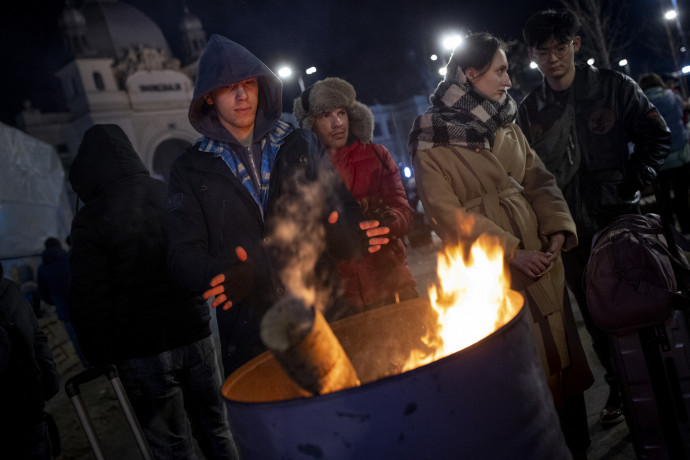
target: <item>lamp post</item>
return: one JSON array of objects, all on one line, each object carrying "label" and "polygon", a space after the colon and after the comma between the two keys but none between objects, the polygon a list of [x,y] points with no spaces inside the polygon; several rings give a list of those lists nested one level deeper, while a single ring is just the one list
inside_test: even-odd
[{"label": "lamp post", "polygon": [[[677,8],[674,1],[673,9],[667,10],[664,14],[664,24],[673,59],[675,72],[678,72],[680,68],[679,59],[677,48],[669,23],[671,21],[675,21],[679,30],[681,30],[678,20],[678,15]],[[681,95],[685,101],[688,97],[688,93],[687,84],[684,76],[681,72],[680,77]],[[663,3],[663,0],[659,0]]]},{"label": "lamp post", "polygon": [[[456,32],[443,35],[440,39],[440,43],[444,54],[448,56],[448,58],[441,59],[441,67],[437,70],[441,76],[445,76],[446,71],[446,67],[455,48],[461,45],[464,39],[464,36]],[[440,55],[433,54],[430,59],[435,62],[439,60]]]},{"label": "lamp post", "polygon": [[[294,72],[290,66],[285,65],[278,68],[278,76],[282,79],[286,79],[291,77]],[[305,89],[305,85],[303,77],[301,72],[297,72],[297,80],[302,93]],[[305,70],[306,75],[311,75],[317,71],[316,67],[312,66]]]}]

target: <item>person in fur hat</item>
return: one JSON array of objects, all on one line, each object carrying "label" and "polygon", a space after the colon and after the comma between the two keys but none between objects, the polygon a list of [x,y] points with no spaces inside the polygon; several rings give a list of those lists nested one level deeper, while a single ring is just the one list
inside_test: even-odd
[{"label": "person in fur hat", "polygon": [[374,117],[369,108],[355,99],[356,94],[352,85],[340,78],[325,78],[307,89],[294,102],[294,114],[302,128],[313,130],[325,147],[342,180],[355,199],[359,202],[366,221],[359,223],[362,229],[378,230],[378,234],[385,237],[378,240],[384,244],[369,247],[368,253],[356,259],[338,261],[338,271],[343,281],[349,302],[354,309],[362,311],[392,303],[418,297],[415,287],[415,282],[407,265],[406,252],[402,238],[410,229],[413,213],[408,203],[397,165],[389,152],[384,146],[371,143],[374,127]]}]

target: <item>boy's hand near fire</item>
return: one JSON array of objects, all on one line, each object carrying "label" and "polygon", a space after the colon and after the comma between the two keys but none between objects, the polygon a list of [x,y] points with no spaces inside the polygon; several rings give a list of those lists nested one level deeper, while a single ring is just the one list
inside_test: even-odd
[{"label": "boy's hand near fire", "polygon": [[[383,226],[381,228],[379,220],[367,220],[359,222],[359,226],[362,231],[362,243],[366,252],[373,253],[379,251],[383,245],[388,244],[390,239],[382,236],[390,233],[390,228]],[[338,219],[338,213],[334,211],[329,216],[327,221],[331,224],[335,224]]]},{"label": "boy's hand near fire", "polygon": [[210,283],[211,289],[204,292],[203,298],[208,299],[215,296],[212,306],[214,308],[222,305],[223,310],[228,310],[233,304],[242,300],[248,296],[254,288],[256,284],[256,273],[254,265],[247,258],[247,252],[239,246],[234,250],[239,261],[234,264],[224,273],[218,275],[213,278]]}]

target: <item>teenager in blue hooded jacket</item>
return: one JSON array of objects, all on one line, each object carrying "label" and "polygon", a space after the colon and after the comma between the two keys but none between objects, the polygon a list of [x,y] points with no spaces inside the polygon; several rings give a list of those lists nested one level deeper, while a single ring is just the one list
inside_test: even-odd
[{"label": "teenager in blue hooded jacket", "polygon": [[[265,350],[259,335],[260,320],[269,307],[286,293],[301,296],[331,319],[342,315],[348,310],[334,271],[334,259],[354,257],[362,251],[360,241],[368,242],[357,229],[362,218],[358,205],[342,183],[315,135],[279,120],[282,110],[282,83],[259,59],[242,46],[220,35],[212,35],[199,62],[199,69],[189,113],[190,124],[204,136],[173,163],[169,184],[169,207],[170,247],[168,264],[178,282],[193,292],[204,293],[207,298],[215,296],[213,306],[222,306],[217,312],[225,376]],[[369,243],[377,244],[377,229],[368,231]]]}]

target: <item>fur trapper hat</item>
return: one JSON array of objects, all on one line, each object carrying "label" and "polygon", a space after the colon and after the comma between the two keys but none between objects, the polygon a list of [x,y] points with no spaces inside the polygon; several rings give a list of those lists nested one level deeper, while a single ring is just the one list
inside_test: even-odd
[{"label": "fur trapper hat", "polygon": [[302,93],[299,97],[294,100],[293,113],[302,128],[311,130],[317,115],[339,108],[344,108],[348,111],[349,129],[349,134],[362,143],[372,142],[374,127],[374,116],[370,109],[365,105],[355,100],[356,92],[351,84],[339,78],[327,78],[317,82]]}]

